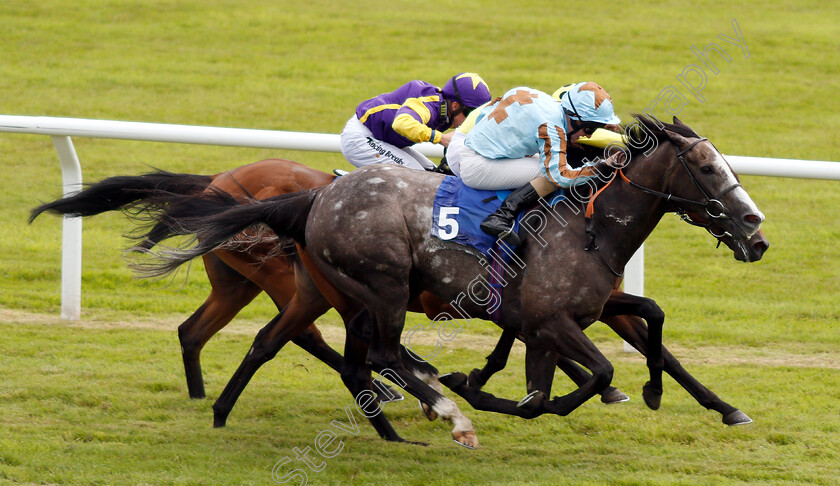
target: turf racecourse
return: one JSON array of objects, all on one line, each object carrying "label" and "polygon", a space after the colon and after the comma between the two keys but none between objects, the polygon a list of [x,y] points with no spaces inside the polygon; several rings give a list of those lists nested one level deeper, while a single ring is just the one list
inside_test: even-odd
[{"label": "turf racecourse", "polygon": [[[665,342],[697,378],[756,420],[748,426],[727,429],[668,378],[660,411],[646,410],[639,394],[647,375],[640,356],[620,352],[620,342],[601,324],[587,332],[616,366],[614,384],[632,396],[631,402],[607,407],[593,399],[568,417],[544,417],[531,421],[466,410],[476,426],[482,448],[470,452],[451,443],[446,425],[425,421],[411,399],[384,409],[404,438],[430,443],[428,447],[383,443],[351,407],[359,432],[336,429],[333,423],[350,424],[346,408],[353,402],[335,374],[292,345],[258,373],[223,429],[212,429],[210,407],[274,307],[263,296],[206,347],[202,358],[209,400],[187,400],[175,328],[208,294],[200,262],[171,281],[137,281],[119,253],[130,225],[114,214],[84,222],[83,317],[72,324],[57,318],[60,301],[60,220],[46,216],[27,227],[28,209],[61,193],[57,158],[48,137],[0,134],[0,353],[0,484],[267,484],[300,467],[314,484],[835,484],[840,471],[840,359],[838,270],[840,266],[840,182],[743,177],[744,185],[768,218],[764,228],[772,245],[763,261],[741,265],[702,232],[667,216],[647,244],[646,292],[666,310]],[[0,5],[0,113],[75,117],[337,133],[360,100],[417,78],[441,85],[455,72],[479,71],[496,95],[512,86],[529,85],[549,91],[574,80],[595,79],[611,93],[623,118],[660,100],[654,112],[664,117],[666,96],[684,121],[712,140],[723,153],[840,161],[840,60],[836,55],[840,11],[831,2],[741,2],[736,8],[717,2],[663,2],[653,6],[608,3],[574,6],[545,2],[468,2],[420,11],[407,2],[165,1],[78,1],[70,10],[64,2],[7,0]],[[338,155],[74,138],[86,181],[158,168],[209,174],[264,158],[287,157],[323,170],[349,166]],[[441,371],[467,371],[481,364],[498,332],[488,323],[474,321],[434,359]],[[524,395],[523,348],[517,347],[508,369],[487,386],[492,393],[516,398]],[[328,459],[314,453],[316,437],[325,430],[335,431],[344,448]],[[343,331],[332,313],[321,321],[329,342],[340,349]],[[732,59],[713,53],[708,58],[718,72],[692,53],[714,42]],[[294,458],[308,446],[316,472]],[[558,375],[554,392],[571,391],[569,381]],[[429,324],[413,316],[407,325]]]}]

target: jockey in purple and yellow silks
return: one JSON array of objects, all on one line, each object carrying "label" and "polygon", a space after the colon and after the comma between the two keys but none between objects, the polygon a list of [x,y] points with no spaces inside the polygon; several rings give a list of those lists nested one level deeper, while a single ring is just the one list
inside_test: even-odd
[{"label": "jockey in purple and yellow silks", "polygon": [[383,94],[365,101],[358,106],[355,114],[347,123],[341,135],[341,150],[348,161],[356,167],[377,163],[388,163],[402,165],[418,169],[433,169],[436,164],[409,146],[422,142],[429,142],[448,145],[451,134],[442,133],[450,128],[459,126],[471,110],[490,100],[490,92],[485,82],[476,73],[460,73],[449,80],[442,89],[423,81],[411,81],[392,92]]},{"label": "jockey in purple and yellow silks", "polygon": [[456,133],[446,155],[450,166],[463,180],[466,185],[478,189],[515,189],[499,209],[480,225],[483,230],[516,246],[521,242],[513,229],[514,218],[520,211],[537,203],[538,199],[551,193],[559,187],[566,188],[583,182],[595,176],[594,161],[578,169],[571,168],[566,161],[566,143],[576,143],[579,137],[591,135],[597,128],[619,125],[620,119],[615,115],[610,95],[599,85],[592,82],[576,83],[556,98],[541,91],[525,87],[511,89],[498,101],[480,109],[474,126],[466,135]]}]

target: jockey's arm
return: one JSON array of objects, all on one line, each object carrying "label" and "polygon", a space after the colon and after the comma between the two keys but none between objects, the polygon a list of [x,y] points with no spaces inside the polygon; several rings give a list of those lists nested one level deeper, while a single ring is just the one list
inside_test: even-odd
[{"label": "jockey's arm", "polygon": [[427,125],[431,118],[431,114],[428,108],[421,99],[415,98],[410,98],[403,103],[397,112],[392,125],[393,130],[397,133],[411,141],[417,143],[425,142],[440,143],[442,135],[441,131],[434,130]]},{"label": "jockey's arm", "polygon": [[544,175],[557,187],[567,188],[582,183],[599,174],[595,168],[599,160],[587,162],[579,169],[573,169],[568,165],[566,157],[566,134],[560,126],[552,123],[545,123],[538,128],[538,135],[540,142],[540,149],[539,154]]}]

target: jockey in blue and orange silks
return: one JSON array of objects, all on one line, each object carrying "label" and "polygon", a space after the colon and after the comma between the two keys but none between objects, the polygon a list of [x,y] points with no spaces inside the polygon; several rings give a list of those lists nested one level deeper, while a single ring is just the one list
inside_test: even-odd
[{"label": "jockey in blue and orange silks", "polygon": [[515,216],[558,188],[567,188],[597,176],[594,168],[600,161],[588,162],[576,170],[568,166],[566,159],[567,143],[576,143],[581,136],[590,136],[597,128],[611,128],[617,130],[620,119],[615,115],[611,98],[601,86],[593,82],[584,82],[562,88],[553,96],[532,88],[522,87],[511,89],[498,101],[479,108],[465,124],[455,132],[447,152],[447,160],[452,171],[461,177],[466,185],[476,189],[496,190],[515,189],[505,200],[501,207],[481,224],[481,229],[514,245],[521,243],[513,229]]},{"label": "jockey in blue and orange silks", "polygon": [[452,133],[442,133],[452,127],[459,127],[471,110],[491,100],[490,93],[486,83],[476,73],[461,73],[452,77],[442,89],[423,81],[412,81],[389,93],[385,93],[365,101],[358,106],[354,115],[347,123],[341,135],[341,150],[346,159],[356,167],[377,163],[387,163],[403,165],[413,168],[431,170],[436,164],[409,146],[422,142],[430,142],[448,146]]}]

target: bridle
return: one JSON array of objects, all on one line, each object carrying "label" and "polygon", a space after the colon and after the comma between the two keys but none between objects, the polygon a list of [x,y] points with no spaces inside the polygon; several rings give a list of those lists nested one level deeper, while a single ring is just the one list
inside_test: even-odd
[{"label": "bridle", "polygon": [[[691,180],[704,196],[704,201],[694,200],[655,190],[641,185],[630,180],[624,173],[622,167],[615,171],[609,181],[589,199],[585,213],[586,227],[585,231],[588,237],[588,241],[584,248],[585,251],[598,250],[598,246],[595,241],[595,235],[592,218],[595,199],[619,176],[632,187],[646,193],[676,204],[678,208],[676,212],[682,220],[692,225],[704,228],[717,239],[720,245],[722,237],[735,237],[727,231],[719,235],[712,230],[711,220],[731,221],[745,239],[750,235],[728,214],[725,206],[719,199],[742,185],[737,182],[726,188],[715,196],[698,180],[689,168],[684,156],[700,143],[708,140],[701,137],[693,142],[686,148],[677,152],[676,157],[689,176]],[[709,222],[699,222],[690,217],[687,210],[679,205],[693,205],[702,208],[711,219]],[[619,272],[612,268],[599,252],[602,260],[613,274],[619,277],[623,277],[623,271]],[[671,171],[670,169],[663,178],[667,178]]]},{"label": "bridle", "polygon": [[[693,142],[687,147],[677,153],[676,158],[688,174],[690,179],[705,197],[704,201],[693,200],[645,187],[630,180],[621,169],[617,171],[624,181],[636,188],[644,192],[677,204],[679,208],[676,212],[684,221],[695,226],[702,227],[719,240],[725,236],[734,237],[727,231],[719,235],[712,230],[712,220],[731,221],[745,239],[749,235],[728,212],[725,205],[719,200],[738,187],[742,187],[740,183],[734,183],[714,196],[696,177],[689,168],[684,155],[700,143],[708,139],[700,138]],[[700,222],[691,218],[685,208],[679,207],[681,205],[692,205],[702,208],[711,220],[708,222]]]}]

